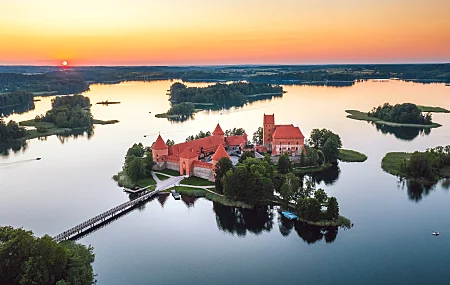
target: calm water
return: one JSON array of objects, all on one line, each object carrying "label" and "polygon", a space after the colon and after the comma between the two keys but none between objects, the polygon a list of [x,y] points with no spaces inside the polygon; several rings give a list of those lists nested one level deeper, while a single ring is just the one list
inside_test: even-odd
[{"label": "calm water", "polygon": [[[183,140],[190,134],[213,129],[219,121],[223,129],[243,126],[249,135],[262,125],[263,113],[274,113],[277,123],[292,123],[299,126],[306,136],[314,128],[328,128],[340,134],[345,147],[365,152],[370,158],[363,164],[342,163],[319,185],[339,200],[341,212],[356,224],[351,230],[320,232],[316,229],[281,223],[277,213],[270,209],[247,211],[220,206],[203,199],[175,201],[170,197],[160,197],[122,217],[108,226],[81,239],[81,243],[94,245],[96,257],[94,267],[99,284],[274,284],[278,283],[331,284],[448,284],[449,273],[446,267],[450,261],[450,225],[448,180],[425,192],[399,184],[397,178],[383,172],[380,167],[381,158],[389,151],[409,151],[450,144],[450,114],[436,114],[433,119],[444,126],[429,132],[395,132],[391,130],[380,130],[365,122],[346,119],[345,109],[367,110],[385,102],[395,103],[406,102],[450,108],[450,88],[440,84],[423,85],[397,81],[383,82],[365,82],[342,88],[305,86],[285,86],[286,93],[282,98],[256,102],[241,108],[219,112],[203,112],[183,123],[173,123],[153,116],[170,108],[165,94],[172,81],[122,83],[118,85],[94,85],[87,94],[93,103],[104,100],[121,101],[120,105],[102,106],[93,104],[92,111],[96,119],[120,119],[117,125],[96,126],[94,134],[62,138],[54,137],[30,141],[25,149],[0,157],[0,224],[32,229],[37,235],[48,234],[55,235],[101,212],[130,199],[110,178],[121,168],[126,150],[136,141],[151,145],[159,131],[164,139]],[[8,117],[18,121],[33,118],[49,109],[51,97],[43,97],[32,112]],[[435,238],[430,234],[439,229],[443,235]]]}]

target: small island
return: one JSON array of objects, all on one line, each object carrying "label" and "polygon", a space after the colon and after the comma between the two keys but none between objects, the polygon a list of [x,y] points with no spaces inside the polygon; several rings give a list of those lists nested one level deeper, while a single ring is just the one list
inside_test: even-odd
[{"label": "small island", "polygon": [[155,117],[162,118],[177,119],[182,120],[191,117],[194,113],[203,110],[199,108],[209,108],[213,109],[243,106],[246,102],[269,98],[276,96],[282,96],[284,92],[281,86],[262,83],[256,83],[236,82],[228,84],[218,83],[205,87],[188,87],[181,83],[177,82],[172,85],[168,91],[169,99],[172,105],[169,111],[165,113],[155,115]]},{"label": "small island", "polygon": [[403,127],[427,129],[440,127],[442,125],[432,122],[431,112],[445,113],[449,113],[450,111],[440,107],[420,106],[411,103],[407,103],[392,105],[385,103],[384,105],[374,108],[369,112],[363,112],[355,110],[345,110],[348,113],[347,118],[358,120],[362,120],[375,123],[375,124],[393,127]]},{"label": "small island", "polygon": [[429,185],[433,184],[442,178],[450,178],[450,145],[446,146],[438,146],[434,148],[428,149],[424,152],[417,151],[412,153],[404,152],[391,152],[386,154],[382,160],[381,166],[384,171],[404,179],[413,180],[422,184]]}]

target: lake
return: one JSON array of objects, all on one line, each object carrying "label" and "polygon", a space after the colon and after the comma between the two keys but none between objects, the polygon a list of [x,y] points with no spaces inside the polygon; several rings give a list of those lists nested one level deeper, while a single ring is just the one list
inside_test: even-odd
[{"label": "lake", "polygon": [[[254,102],[243,107],[220,111],[204,111],[196,114],[193,120],[177,123],[153,116],[169,109],[167,90],[173,82],[165,80],[149,82],[127,82],[115,85],[93,85],[85,95],[91,98],[93,117],[103,120],[118,119],[119,124],[95,126],[93,134],[30,140],[23,149],[0,156],[0,224],[28,229],[39,235],[48,234],[53,236],[104,211],[130,199],[111,178],[122,166],[126,150],[137,141],[150,146],[160,132],[164,140],[184,141],[187,136],[201,131],[212,131],[219,121],[224,130],[239,127],[245,128],[250,137],[263,122],[263,114],[275,114],[276,123],[298,125],[306,137],[315,128],[327,128],[341,135],[344,147],[365,153],[369,159],[363,163],[340,163],[338,168],[317,179],[328,194],[338,198],[341,214],[351,219],[355,225],[352,229],[324,232],[312,227],[283,223],[274,209],[244,210],[221,206],[204,199],[185,198],[176,202],[171,196],[154,199],[103,228],[80,239],[80,243],[93,246],[96,257],[94,268],[98,285],[128,284],[279,284],[283,283],[326,284],[448,284],[449,273],[445,266],[450,260],[450,217],[448,213],[450,198],[448,181],[442,181],[427,191],[399,183],[397,178],[386,173],[379,167],[385,152],[424,150],[431,147],[450,144],[450,114],[434,114],[432,120],[444,126],[427,132],[380,129],[366,122],[347,119],[345,109],[369,110],[379,104],[411,102],[422,105],[450,108],[450,89],[443,84],[423,84],[391,80],[359,82],[350,87],[300,86],[284,86],[285,93],[282,98]],[[33,110],[26,113],[10,115],[7,119],[20,121],[34,118],[50,109],[52,97],[42,97]],[[103,100],[118,101],[122,104],[105,106],[94,104]],[[188,86],[206,86],[207,83],[187,83]],[[430,234],[435,230],[441,231],[441,236],[435,237]]]}]

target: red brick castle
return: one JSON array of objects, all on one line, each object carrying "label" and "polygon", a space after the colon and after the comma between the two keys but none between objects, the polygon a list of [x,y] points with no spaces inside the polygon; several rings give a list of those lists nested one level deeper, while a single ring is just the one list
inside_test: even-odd
[{"label": "red brick castle", "polygon": [[270,115],[264,114],[263,129],[263,143],[266,148],[272,153],[272,156],[278,156],[284,153],[287,153],[291,156],[298,156],[304,149],[304,136],[299,128],[291,124],[289,125],[276,125],[275,123],[274,114]]}]

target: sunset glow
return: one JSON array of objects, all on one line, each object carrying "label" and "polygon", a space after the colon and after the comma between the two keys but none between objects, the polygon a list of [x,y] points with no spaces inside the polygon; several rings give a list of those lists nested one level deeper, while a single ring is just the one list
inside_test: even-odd
[{"label": "sunset glow", "polygon": [[2,15],[0,19],[0,64],[22,64],[45,65],[68,60],[73,65],[158,65],[275,63],[280,64],[363,63],[406,62],[450,62],[450,16],[450,1],[444,0],[343,1],[326,0],[322,1],[288,0],[277,1],[237,0],[228,1],[226,5],[218,1],[192,0],[156,0],[152,1],[134,0],[63,1],[53,0],[32,1],[22,0],[4,0],[1,5]]}]

